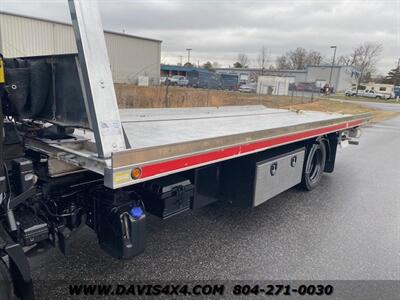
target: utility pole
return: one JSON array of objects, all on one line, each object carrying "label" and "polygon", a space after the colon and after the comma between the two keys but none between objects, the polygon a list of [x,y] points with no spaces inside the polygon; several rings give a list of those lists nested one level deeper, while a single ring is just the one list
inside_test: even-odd
[{"label": "utility pole", "polygon": [[334,48],[334,51],[332,63],[330,72],[329,81],[329,87],[331,87],[332,74],[334,65],[335,63],[335,58],[336,54],[337,46],[332,46],[330,47],[331,49]]},{"label": "utility pole", "polygon": [[179,56],[180,60],[180,66],[184,65],[182,64],[183,58],[183,56],[181,55]]},{"label": "utility pole", "polygon": [[191,48],[187,48],[186,50],[188,53],[188,63],[190,63],[190,51],[192,51],[192,49]]}]

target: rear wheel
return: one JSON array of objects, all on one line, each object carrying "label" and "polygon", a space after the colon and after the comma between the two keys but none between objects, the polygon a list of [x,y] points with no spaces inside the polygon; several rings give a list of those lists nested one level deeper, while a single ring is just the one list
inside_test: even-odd
[{"label": "rear wheel", "polygon": [[305,163],[303,168],[303,172],[301,186],[304,190],[310,191],[314,189],[319,183],[322,177],[324,171],[326,160],[326,147],[324,142],[315,142],[309,149]]},{"label": "rear wheel", "polygon": [[8,269],[4,261],[0,258],[0,291],[1,299],[8,300],[14,299],[13,294],[13,286],[10,274]]}]

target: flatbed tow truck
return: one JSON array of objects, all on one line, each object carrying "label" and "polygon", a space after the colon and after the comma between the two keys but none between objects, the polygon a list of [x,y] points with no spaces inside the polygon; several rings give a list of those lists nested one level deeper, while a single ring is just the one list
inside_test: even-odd
[{"label": "flatbed tow truck", "polygon": [[255,207],[289,188],[299,185],[307,191],[317,187],[323,172],[333,172],[338,144],[348,143],[357,144],[361,126],[371,118],[369,114],[349,115],[267,108],[263,106],[247,106],[157,109],[118,109],[97,1],[68,0],[79,54],[13,58],[0,58],[1,133],[0,138],[0,291],[1,299],[11,298],[12,294],[23,299],[35,299],[29,264],[26,252],[33,247],[53,245],[67,255],[75,233],[83,226],[88,225],[96,232],[100,247],[113,257],[121,259],[131,258],[144,251],[146,213],[168,218],[191,209],[197,209],[216,201],[225,201],[241,207]]}]

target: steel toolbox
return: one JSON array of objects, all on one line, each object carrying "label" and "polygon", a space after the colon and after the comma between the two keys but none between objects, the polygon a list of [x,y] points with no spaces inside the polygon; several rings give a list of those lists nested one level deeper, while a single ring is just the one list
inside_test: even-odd
[{"label": "steel toolbox", "polygon": [[144,183],[141,193],[144,196],[145,210],[161,218],[165,219],[189,209],[194,197],[194,185],[189,181],[191,180],[178,176],[174,175],[155,180],[153,181]]}]

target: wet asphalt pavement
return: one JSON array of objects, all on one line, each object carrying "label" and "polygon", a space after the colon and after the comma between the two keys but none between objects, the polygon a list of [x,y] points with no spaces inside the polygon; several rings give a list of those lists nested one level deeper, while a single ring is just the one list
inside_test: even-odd
[{"label": "wet asphalt pavement", "polygon": [[[145,280],[256,279],[321,279],[354,279],[400,279],[400,116],[366,128],[358,146],[350,146],[344,149],[339,149],[335,172],[324,176],[319,187],[310,193],[292,189],[253,209],[238,209],[223,203],[217,203],[197,211],[185,213],[164,221],[152,217],[148,219],[148,230],[147,247],[145,253],[131,260],[119,261],[108,256],[98,247],[95,234],[87,228],[80,232],[73,243],[71,256],[67,259],[55,249],[32,259],[33,276],[37,287],[46,279],[64,280],[89,279],[112,281],[129,280]],[[54,290],[53,300],[63,292]]]},{"label": "wet asphalt pavement", "polygon": [[369,101],[351,100],[344,100],[340,99],[329,98],[329,100],[334,101],[342,102],[346,102],[350,103],[357,104],[369,107],[376,109],[386,110],[387,111],[400,112],[400,103],[385,103]]}]

